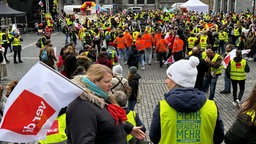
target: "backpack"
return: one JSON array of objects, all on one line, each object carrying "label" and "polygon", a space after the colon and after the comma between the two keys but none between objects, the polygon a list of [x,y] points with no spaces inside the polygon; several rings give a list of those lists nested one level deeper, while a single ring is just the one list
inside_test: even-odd
[{"label": "backpack", "polygon": [[36,46],[39,48],[41,48],[41,44],[42,38],[39,38],[37,42],[36,41]]},{"label": "backpack", "polygon": [[40,60],[44,62],[48,61],[48,56],[47,49],[44,49],[41,54],[40,56]]},{"label": "backpack", "polygon": [[107,34],[106,33],[105,38],[108,42],[109,41],[111,37],[109,36],[111,35]]},{"label": "backpack", "polygon": [[116,75],[115,79],[116,77],[119,81],[115,86],[111,88],[111,91],[115,88],[121,83],[122,87],[121,91],[123,91],[126,95],[129,100],[129,98],[132,92],[132,90],[131,86],[129,86],[128,82],[122,83],[122,79],[124,78],[119,79]]},{"label": "backpack", "polygon": [[0,63],[2,63],[4,58],[3,57],[3,52],[0,52]]}]

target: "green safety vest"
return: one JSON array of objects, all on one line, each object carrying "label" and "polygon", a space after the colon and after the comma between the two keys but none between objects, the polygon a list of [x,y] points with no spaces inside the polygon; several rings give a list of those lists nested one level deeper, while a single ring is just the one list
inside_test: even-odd
[{"label": "green safety vest", "polygon": [[245,80],[246,78],[245,65],[246,67],[246,60],[242,59],[241,62],[236,62],[232,59],[230,62],[230,79],[235,80]]},{"label": "green safety vest", "polygon": [[15,46],[20,46],[21,45],[20,41],[20,37],[16,38],[15,36],[12,42],[12,45]]},{"label": "green safety vest", "polygon": [[217,109],[215,102],[211,100],[207,100],[206,102],[200,110],[196,112],[192,113],[186,113],[178,112],[167,103],[166,100],[161,100],[160,103],[160,120],[161,132],[161,136],[159,144],[213,144],[213,137],[217,119],[218,114]]},{"label": "green safety vest", "polygon": [[[222,69],[223,67],[222,64],[219,68],[215,68],[211,67],[211,73],[220,74],[222,73]],[[216,62],[219,56],[222,57],[220,55],[216,53],[211,61],[214,62]]]},{"label": "green safety vest", "polygon": [[[66,127],[66,113],[56,118],[55,123],[54,121],[53,125],[56,124],[57,124],[56,127],[57,128],[51,129],[55,132],[51,132],[53,133],[47,135],[45,140],[39,140],[39,143],[41,144],[58,143],[62,142],[68,139],[67,138],[65,131]],[[49,134],[49,131],[48,132]]]},{"label": "green safety vest", "polygon": [[[130,111],[126,116],[127,116],[127,121],[129,122],[134,126],[136,126],[135,115],[136,117],[136,112],[131,110]],[[130,134],[128,134],[127,137],[127,142],[128,142],[134,137]]]}]

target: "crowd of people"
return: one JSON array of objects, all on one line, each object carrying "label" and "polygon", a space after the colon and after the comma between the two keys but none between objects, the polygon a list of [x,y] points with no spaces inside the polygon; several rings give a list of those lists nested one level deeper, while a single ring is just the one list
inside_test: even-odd
[{"label": "crowd of people", "polygon": [[[117,14],[113,15],[103,14],[96,20],[84,19],[83,28],[75,26],[80,23],[75,17],[66,15],[62,30],[65,35],[65,44],[56,58],[52,46],[49,33],[41,37],[39,59],[52,68],[57,70],[63,75],[83,88],[84,92],[60,112],[58,120],[65,123],[65,127],[59,130],[66,133],[66,137],[57,134],[52,140],[48,136],[41,143],[47,142],[88,143],[114,143],[118,144],[133,143],[149,143],[145,137],[146,129],[135,109],[140,94],[139,85],[141,77],[137,70],[146,70],[146,65],[151,66],[155,61],[159,63],[159,67],[163,68],[165,63],[167,63],[166,77],[165,82],[168,90],[161,101],[155,106],[149,131],[149,138],[154,143],[208,143],[220,144],[225,140],[226,144],[252,143],[256,141],[254,137],[256,125],[255,110],[255,104],[256,96],[254,88],[249,98],[242,103],[243,94],[245,87],[246,73],[251,71],[246,59],[253,60],[256,50],[255,26],[250,12],[234,13],[228,13],[206,14],[183,10],[170,13],[157,11],[143,11],[139,13]],[[236,120],[225,135],[224,126],[216,104],[214,100],[217,81],[221,73],[225,73],[225,88],[220,94],[231,93],[231,83],[233,91],[233,105],[241,108]],[[222,63],[226,55],[233,49],[236,49],[236,57],[230,61],[225,69]],[[123,77],[123,65],[128,65],[129,71],[128,78]],[[244,49],[251,49],[245,58],[241,57]],[[83,49],[79,50],[77,40],[81,40]],[[237,83],[241,89],[237,95]],[[173,62],[168,63],[168,58],[173,58]],[[209,97],[205,96],[210,87]],[[18,51],[19,62],[21,61],[19,52]],[[47,55],[46,61],[44,55],[45,51]]]}]

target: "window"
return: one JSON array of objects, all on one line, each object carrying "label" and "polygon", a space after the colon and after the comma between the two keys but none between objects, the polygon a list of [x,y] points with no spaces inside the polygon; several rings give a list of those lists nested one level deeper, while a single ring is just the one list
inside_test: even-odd
[{"label": "window", "polygon": [[134,0],[129,0],[128,3],[129,4],[134,4]]},{"label": "window", "polygon": [[144,4],[144,0],[137,0],[137,4]]},{"label": "window", "polygon": [[155,4],[155,0],[147,0],[147,4]]}]

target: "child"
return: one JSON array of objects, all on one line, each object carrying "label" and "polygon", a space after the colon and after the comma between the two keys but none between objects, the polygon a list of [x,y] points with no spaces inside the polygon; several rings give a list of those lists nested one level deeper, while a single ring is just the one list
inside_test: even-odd
[{"label": "child", "polygon": [[[113,96],[118,105],[123,108],[126,112],[126,114],[128,121],[129,122],[135,126],[139,126],[143,127],[141,129],[144,133],[146,130],[146,129],[144,125],[140,119],[138,115],[135,111],[130,110],[126,105],[127,105],[127,97],[124,92],[120,91],[114,91],[114,92]],[[128,136],[127,134],[127,140],[130,144],[131,142],[132,141],[136,141],[134,140],[138,141],[139,140],[133,137],[129,134]]]}]

